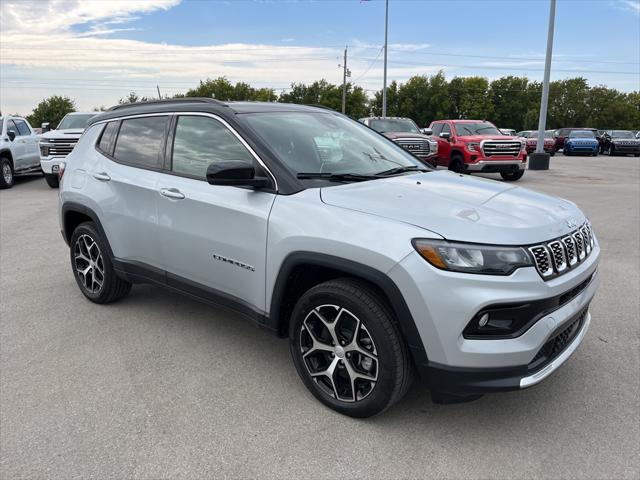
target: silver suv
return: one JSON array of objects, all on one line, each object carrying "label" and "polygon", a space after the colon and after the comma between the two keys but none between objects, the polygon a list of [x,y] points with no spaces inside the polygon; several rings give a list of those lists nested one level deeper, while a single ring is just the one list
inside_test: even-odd
[{"label": "silver suv", "polygon": [[465,401],[487,392],[520,389],[535,385],[556,370],[579,346],[592,320],[588,309],[599,282],[597,268],[600,250],[589,221],[573,203],[502,183],[444,171],[431,171],[398,145],[357,122],[327,109],[272,103],[224,103],[209,99],[187,99],[116,107],[92,119],[66,163],[60,189],[60,224],[69,248],[73,274],[82,293],[94,303],[108,303],[129,294],[132,283],[150,282],[241,312],[267,330],[288,340],[293,362],[304,384],[321,402],[342,413],[360,418],[380,413],[399,400],[409,387],[415,372],[428,384],[435,402]]}]

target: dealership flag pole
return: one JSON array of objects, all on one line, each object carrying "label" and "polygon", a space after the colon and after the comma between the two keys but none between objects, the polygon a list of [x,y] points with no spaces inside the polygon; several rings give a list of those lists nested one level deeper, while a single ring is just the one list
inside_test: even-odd
[{"label": "dealership flag pole", "polygon": [[554,32],[554,24],[555,16],[556,0],[550,0],[550,9],[548,27],[547,49],[546,52],[544,76],[543,82],[541,103],[538,130],[537,144],[536,149],[536,154],[544,153],[544,143],[549,92],[550,72],[552,55]]}]

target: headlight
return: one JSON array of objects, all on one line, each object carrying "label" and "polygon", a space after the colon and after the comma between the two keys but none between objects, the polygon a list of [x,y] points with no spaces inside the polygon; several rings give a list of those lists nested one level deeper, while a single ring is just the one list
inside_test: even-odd
[{"label": "headlight", "polygon": [[459,243],[426,239],[414,239],[412,243],[417,252],[432,265],[440,269],[459,272],[496,275],[508,275],[517,269],[522,267],[533,266],[533,262],[528,252],[520,247],[497,246]]},{"label": "headlight", "polygon": [[41,156],[46,157],[49,155],[49,147],[48,145],[40,144],[40,148]]},{"label": "headlight", "polygon": [[478,148],[479,150],[479,143],[471,142],[473,143],[467,143],[466,145],[468,150],[471,151],[477,151]]}]

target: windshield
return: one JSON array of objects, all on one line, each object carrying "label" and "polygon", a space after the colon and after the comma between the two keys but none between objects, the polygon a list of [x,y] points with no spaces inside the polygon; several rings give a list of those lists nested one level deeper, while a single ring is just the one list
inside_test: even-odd
[{"label": "windshield", "polygon": [[280,161],[296,173],[311,173],[372,175],[399,167],[426,168],[421,162],[400,147],[359,123],[329,112],[276,112],[274,113],[254,113],[242,115],[243,119],[276,155]]},{"label": "windshield", "polygon": [[595,138],[595,134],[591,131],[587,131],[581,130],[583,131],[577,130],[579,131],[574,131],[570,132],[569,137],[570,138]]},{"label": "windshield", "polygon": [[611,137],[620,138],[627,138],[631,139],[635,137],[631,131],[612,131],[611,136]]},{"label": "windshield", "polygon": [[[538,132],[532,131],[534,132],[530,132],[527,134],[527,138],[537,138],[538,136]],[[552,138],[552,132],[550,131],[545,131],[545,138]]]},{"label": "windshield", "polygon": [[488,122],[459,122],[455,124],[456,133],[460,136],[487,135],[503,135],[495,126]]},{"label": "windshield", "polygon": [[72,115],[66,115],[60,123],[57,128],[58,130],[67,129],[82,129],[86,128],[88,121],[96,114],[76,114]]},{"label": "windshield", "polygon": [[376,119],[370,121],[370,127],[381,133],[388,132],[403,132],[420,133],[419,129],[413,121],[408,119]]}]

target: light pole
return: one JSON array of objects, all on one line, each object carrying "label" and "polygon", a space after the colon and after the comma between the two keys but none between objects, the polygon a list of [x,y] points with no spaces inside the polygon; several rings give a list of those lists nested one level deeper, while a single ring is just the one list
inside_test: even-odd
[{"label": "light pole", "polygon": [[388,34],[388,0],[385,0],[385,29],[384,52],[384,63],[383,86],[382,113],[382,117],[386,117],[387,107],[387,56]]},{"label": "light pole", "polygon": [[546,51],[544,76],[543,81],[541,103],[538,129],[537,144],[535,153],[530,160],[530,168],[536,170],[545,170],[549,168],[549,155],[544,152],[544,143],[548,102],[551,63],[553,46],[556,0],[550,0],[550,6],[548,26],[547,48]]}]

